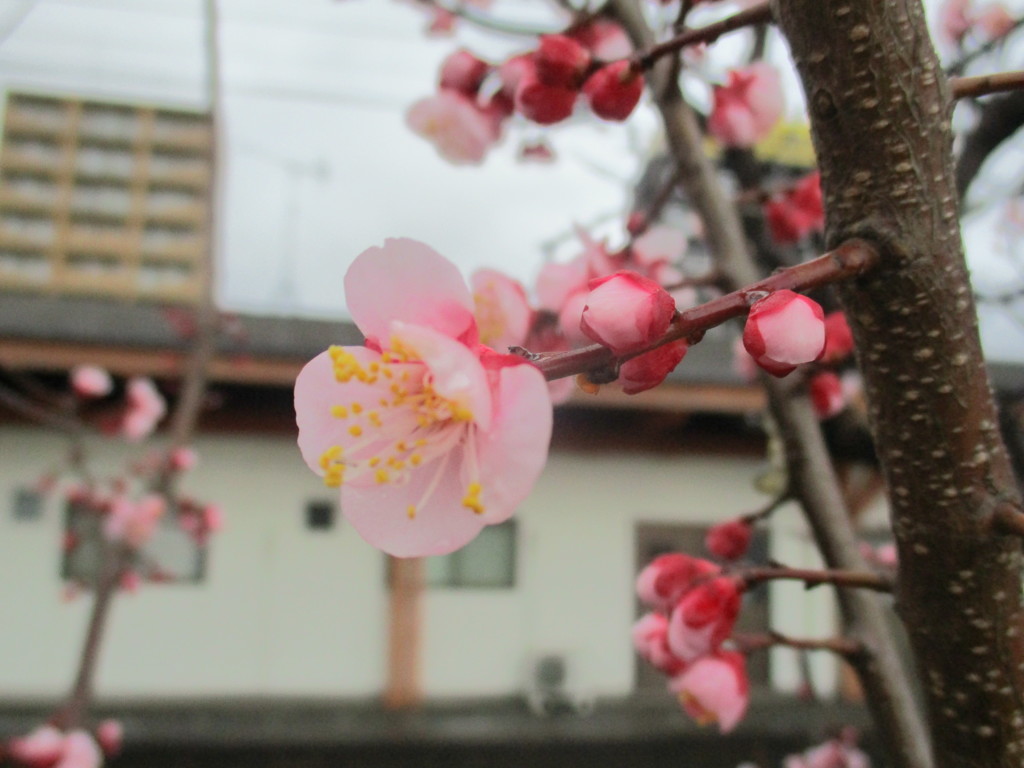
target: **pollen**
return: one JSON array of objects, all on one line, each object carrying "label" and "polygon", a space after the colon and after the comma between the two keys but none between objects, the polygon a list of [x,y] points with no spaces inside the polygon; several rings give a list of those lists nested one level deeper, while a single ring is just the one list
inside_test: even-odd
[{"label": "pollen", "polygon": [[349,428],[349,432],[353,437],[357,437],[361,436],[363,431],[361,425],[354,425]]},{"label": "pollen", "polygon": [[480,483],[473,482],[469,484],[466,495],[462,501],[463,506],[471,510],[476,514],[482,514],[486,511],[479,499],[480,494],[482,489]]},{"label": "pollen", "polygon": [[414,519],[416,515],[416,507],[413,505],[408,505],[406,512],[409,519]]},{"label": "pollen", "polygon": [[382,485],[390,481],[390,475],[386,469],[381,468],[376,470],[375,477],[377,483]]},{"label": "pollen", "polygon": [[364,410],[361,404],[357,402],[353,402],[351,407],[353,414],[359,414]]},{"label": "pollen", "polygon": [[341,405],[336,405],[331,407],[331,415],[337,418],[345,419],[348,415],[348,410],[345,406]]}]

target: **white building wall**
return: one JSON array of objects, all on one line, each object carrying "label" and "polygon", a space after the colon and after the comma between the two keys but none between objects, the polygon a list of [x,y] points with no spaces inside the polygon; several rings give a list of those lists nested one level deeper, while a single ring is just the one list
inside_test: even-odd
[{"label": "white building wall", "polygon": [[[223,506],[228,524],[211,542],[207,579],[200,585],[146,585],[136,594],[117,597],[97,679],[99,696],[151,698],[253,695],[363,697],[379,694],[386,680],[387,608],[383,555],[367,546],[343,520],[327,532],[306,530],[303,511],[306,500],[331,496],[303,466],[292,440],[282,437],[205,437],[197,443],[202,462],[186,479],[183,490]],[[638,521],[708,524],[762,504],[750,483],[762,464],[751,458],[600,454],[554,453],[538,485],[518,515],[517,583],[513,590],[430,590],[424,602],[423,687],[429,697],[503,695],[523,691],[531,659],[555,651],[570,660],[573,686],[583,695],[620,696],[632,691],[635,664],[628,631],[634,617],[635,526]],[[89,609],[88,597],[63,604],[58,573],[63,515],[59,496],[49,501],[42,521],[16,521],[10,511],[15,488],[30,484],[61,457],[62,439],[38,430],[3,427],[0,436],[0,700],[60,695],[70,682]],[[814,590],[810,603],[787,586],[773,585],[773,619],[793,634],[831,634],[833,617],[826,590]],[[773,554],[795,565],[807,565],[810,547],[792,512],[781,516]],[[92,447],[93,459],[115,472],[125,447],[113,442]],[[795,686],[794,669],[781,655],[774,676],[785,687]],[[834,665],[822,659],[818,682],[831,682]]]}]

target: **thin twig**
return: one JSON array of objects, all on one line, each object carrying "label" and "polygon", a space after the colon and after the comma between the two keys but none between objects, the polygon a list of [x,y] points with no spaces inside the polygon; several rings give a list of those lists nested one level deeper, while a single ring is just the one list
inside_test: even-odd
[{"label": "thin twig", "polygon": [[639,71],[650,69],[662,56],[674,53],[686,47],[703,43],[710,43],[727,33],[750,26],[766,23],[773,19],[769,2],[766,1],[720,21],[700,28],[688,30],[669,40],[653,46],[647,50],[634,55],[633,60],[633,68]]},{"label": "thin twig", "polygon": [[953,76],[961,74],[970,63],[979,57],[991,51],[996,47],[1005,43],[1010,34],[1020,28],[1024,23],[1024,17],[1015,21],[1008,31],[1001,36],[990,40],[972,51],[964,55],[957,61],[947,67],[945,72],[949,76]]},{"label": "thin twig", "polygon": [[802,650],[825,650],[846,658],[857,655],[863,652],[863,644],[851,639],[840,637],[821,639],[815,639],[793,638],[774,631],[764,634],[745,634],[735,635],[732,639],[739,651],[745,654],[760,650],[781,646]]},{"label": "thin twig", "polygon": [[953,99],[974,98],[994,93],[1020,90],[1024,89],[1024,71],[1013,71],[980,76],[951,78],[949,82]]},{"label": "thin twig", "polygon": [[892,579],[882,573],[838,569],[827,570],[800,569],[778,566],[776,567],[751,567],[740,570],[737,575],[742,579],[747,587],[775,580],[793,580],[802,581],[808,589],[827,584],[843,587],[866,589],[879,592],[892,592],[893,586]]}]

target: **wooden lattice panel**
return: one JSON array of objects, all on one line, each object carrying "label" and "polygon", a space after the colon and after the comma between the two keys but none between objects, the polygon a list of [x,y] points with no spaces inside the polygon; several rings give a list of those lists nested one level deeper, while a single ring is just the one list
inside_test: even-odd
[{"label": "wooden lattice panel", "polygon": [[13,93],[8,95],[0,163],[0,289],[186,303],[197,301],[203,290],[201,265],[207,250],[207,197],[209,193],[211,128],[208,114]]}]

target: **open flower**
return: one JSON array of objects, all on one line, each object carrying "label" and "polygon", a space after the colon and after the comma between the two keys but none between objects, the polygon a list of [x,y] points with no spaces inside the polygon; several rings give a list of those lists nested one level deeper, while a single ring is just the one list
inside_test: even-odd
[{"label": "open flower", "polygon": [[783,97],[781,83],[778,72],[773,66],[764,62],[756,62],[748,67],[730,71],[727,85],[715,87],[713,108],[708,120],[708,132],[725,146],[745,148],[750,147],[767,136],[782,116],[783,108]]},{"label": "open flower", "polygon": [[116,497],[111,504],[110,510],[103,522],[103,533],[109,541],[122,543],[133,548],[138,549],[147,543],[156,531],[159,520],[166,510],[166,503],[164,497],[158,494],[149,494],[137,501],[121,496]]},{"label": "open flower", "polygon": [[445,88],[434,95],[419,101],[407,110],[406,123],[416,133],[434,144],[437,151],[443,158],[454,164],[480,164],[488,151],[500,139],[500,131],[493,119],[470,98],[458,91]]},{"label": "open flower", "polygon": [[295,398],[300,450],[306,462],[330,486],[341,487],[341,510],[366,541],[393,555],[407,557],[448,553],[470,542],[485,525],[504,522],[527,495],[545,463],[552,422],[551,405],[542,373],[520,357],[500,354],[478,343],[473,299],[457,268],[424,244],[400,238],[363,252],[352,264],[344,281],[350,315],[367,338],[366,347],[332,347],[307,364],[296,381]]},{"label": "open flower", "polygon": [[702,725],[717,722],[722,733],[732,730],[745,714],[749,700],[749,682],[746,671],[745,658],[737,652],[724,651],[699,659],[670,681],[670,689],[678,695],[680,702],[689,715]]}]

